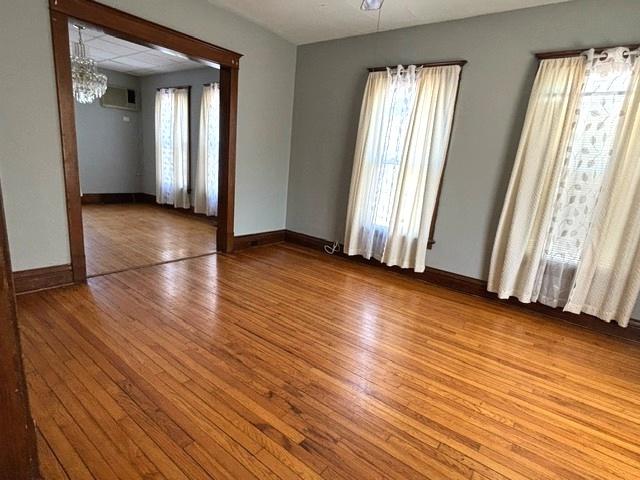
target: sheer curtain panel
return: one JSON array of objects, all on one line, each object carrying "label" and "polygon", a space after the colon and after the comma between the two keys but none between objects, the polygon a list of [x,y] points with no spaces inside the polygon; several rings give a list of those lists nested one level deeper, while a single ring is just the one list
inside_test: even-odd
[{"label": "sheer curtain panel", "polygon": [[188,191],[189,159],[189,131],[188,126],[189,104],[189,91],[185,88],[165,88],[157,91],[155,105],[156,174],[156,202],[162,204],[171,204],[178,208],[190,208],[190,203]]},{"label": "sheer curtain panel", "polygon": [[[608,102],[610,109],[617,117],[619,124],[610,163],[602,183],[602,188],[594,215],[595,219],[591,227],[578,269],[570,298],[564,310],[576,313],[585,312],[607,321],[616,320],[621,326],[627,326],[640,289],[640,217],[637,210],[640,205],[640,63],[637,58],[639,52],[635,51],[628,57],[604,66],[601,75],[609,79],[615,78],[621,87],[627,80],[626,97],[621,105],[614,107]],[[636,58],[632,68],[631,60]]]},{"label": "sheer curtain panel", "polygon": [[597,55],[592,49],[580,56],[542,61],[534,85],[519,147],[493,250],[488,288],[502,298],[515,296],[525,303],[535,301],[576,313],[585,312],[609,321],[615,318],[620,325],[626,326],[640,287],[638,248],[640,244],[640,222],[631,207],[640,200],[639,170],[637,166],[640,151],[635,133],[638,127],[638,74],[635,60],[637,53],[624,48],[614,48]]},{"label": "sheer curtain panel", "polygon": [[525,303],[537,301],[539,292],[536,282],[553,210],[555,195],[559,182],[571,133],[575,110],[579,99],[585,71],[586,59],[582,56],[541,61],[531,95],[520,141],[493,249],[488,286],[489,291],[497,292],[500,299],[515,296]]},{"label": "sheer curtain panel", "polygon": [[196,171],[196,179],[194,195],[194,212],[212,216],[217,215],[218,195],[219,149],[220,92],[218,83],[203,86],[200,117],[198,160]]},{"label": "sheer curtain panel", "polygon": [[421,272],[425,269],[427,248],[433,215],[447,152],[456,100],[461,69],[459,65],[433,67],[400,66],[396,69],[370,73],[365,90],[360,117],[350,191],[345,238],[345,253],[377,259],[390,266],[395,265]]}]

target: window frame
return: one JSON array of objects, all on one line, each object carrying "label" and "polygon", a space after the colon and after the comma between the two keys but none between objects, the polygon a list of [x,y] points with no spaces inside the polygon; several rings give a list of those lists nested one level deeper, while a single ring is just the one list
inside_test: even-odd
[{"label": "window frame", "polygon": [[[453,136],[455,131],[456,119],[459,103],[464,67],[468,62],[467,60],[449,60],[451,61],[405,63],[419,67],[427,68],[431,67],[460,65],[460,69],[452,119],[451,128],[445,153],[442,172],[439,183],[434,206],[427,245],[427,249],[431,250],[436,243],[435,236],[435,229],[437,220],[441,197],[451,146]],[[371,67],[367,69],[369,73],[373,72],[384,71],[388,69],[395,69],[399,65],[388,65],[390,66]]]}]

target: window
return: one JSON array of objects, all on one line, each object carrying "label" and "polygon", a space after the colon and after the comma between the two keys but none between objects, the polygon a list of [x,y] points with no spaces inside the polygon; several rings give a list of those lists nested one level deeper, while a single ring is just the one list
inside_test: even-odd
[{"label": "window", "polygon": [[607,167],[610,161],[623,106],[631,78],[631,68],[611,69],[596,63],[596,67],[588,72],[580,96],[574,130],[567,150],[565,166],[558,186],[548,243],[545,252],[548,259],[558,262],[564,262],[576,266],[580,258]]},{"label": "window", "polygon": [[369,75],[362,106],[351,184],[345,240],[345,253],[375,258],[387,264],[423,271],[446,157],[457,95],[461,64],[416,67],[412,66],[373,72]]},{"label": "window", "polygon": [[376,214],[374,221],[376,228],[382,231],[388,230],[391,219],[393,193],[396,187],[401,160],[402,151],[409,127],[412,106],[415,99],[415,89],[413,83],[399,81],[391,85],[388,101],[388,129],[383,140],[386,144],[384,148],[385,152],[381,159],[382,166],[379,197],[375,209]]},{"label": "window", "polygon": [[219,129],[220,107],[220,91],[218,82],[203,86],[203,93],[201,103],[198,159],[194,197],[194,212],[212,216],[217,215],[218,200],[219,164]]},{"label": "window", "polygon": [[640,194],[640,79],[639,50],[617,47],[598,52],[591,50],[566,57],[542,59],[532,92],[517,154],[492,254],[488,288],[502,298],[514,296],[524,302],[535,301],[574,313],[588,313],[606,321],[617,320],[620,325],[627,326],[640,289],[640,221],[636,211]]},{"label": "window", "polygon": [[158,90],[156,94],[155,112],[156,154],[156,203],[171,204],[179,208],[190,208],[188,187],[189,167],[189,88],[164,88]]}]

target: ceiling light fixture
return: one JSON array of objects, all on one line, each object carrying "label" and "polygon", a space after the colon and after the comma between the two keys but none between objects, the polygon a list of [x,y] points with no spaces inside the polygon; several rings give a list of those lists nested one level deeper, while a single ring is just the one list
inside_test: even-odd
[{"label": "ceiling light fixture", "polygon": [[74,97],[79,103],[88,104],[93,102],[104,95],[107,89],[107,77],[97,71],[97,66],[96,61],[89,57],[82,38],[82,31],[86,27],[79,25],[73,25],[78,30],[79,42],[73,42],[73,51],[71,55],[71,62],[73,93]]},{"label": "ceiling light fixture", "polygon": [[361,7],[362,10],[379,10],[382,6],[384,0],[363,0]]}]

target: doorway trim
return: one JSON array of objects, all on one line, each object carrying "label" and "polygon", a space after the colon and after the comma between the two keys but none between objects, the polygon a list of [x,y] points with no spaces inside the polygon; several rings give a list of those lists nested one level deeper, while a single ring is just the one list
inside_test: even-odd
[{"label": "doorway trim", "polygon": [[205,65],[216,64],[220,66],[220,147],[218,217],[216,248],[218,252],[232,252],[234,247],[234,212],[238,79],[240,54],[144,19],[98,3],[92,0],[49,0],[52,37],[61,137],[71,263],[74,283],[86,281],[86,260],[85,255],[74,104],[72,87],[68,24],[70,19],[86,22],[101,28],[104,32],[126,40],[153,48],[166,48],[184,54],[190,59]]},{"label": "doorway trim", "polygon": [[17,480],[36,480],[41,478],[39,474],[37,445],[35,427],[29,406],[29,395],[25,375],[16,307],[16,303],[7,232],[1,190],[0,192],[0,397],[2,404],[0,411],[0,430],[3,436],[0,442],[0,478],[9,478]]}]

